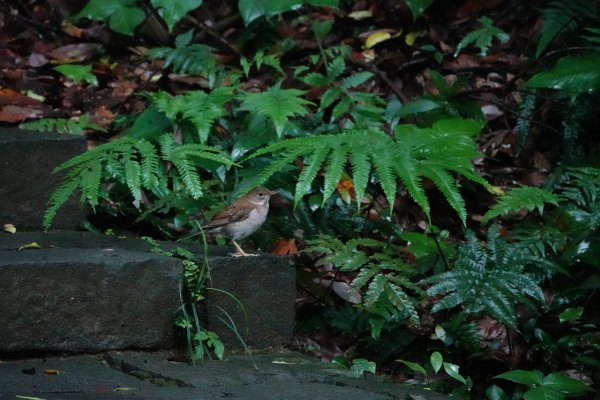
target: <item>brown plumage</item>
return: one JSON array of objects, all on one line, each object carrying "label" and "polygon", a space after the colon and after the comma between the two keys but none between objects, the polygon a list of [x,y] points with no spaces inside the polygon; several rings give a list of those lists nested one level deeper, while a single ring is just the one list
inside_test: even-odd
[{"label": "brown plumage", "polygon": [[264,222],[268,213],[269,207],[269,198],[277,192],[275,192],[263,187],[259,187],[249,192],[249,193],[214,215],[212,219],[202,227],[206,232],[221,234],[231,240],[237,251],[232,256],[252,256],[255,254],[250,254],[243,251],[236,241],[247,237],[259,229]]}]

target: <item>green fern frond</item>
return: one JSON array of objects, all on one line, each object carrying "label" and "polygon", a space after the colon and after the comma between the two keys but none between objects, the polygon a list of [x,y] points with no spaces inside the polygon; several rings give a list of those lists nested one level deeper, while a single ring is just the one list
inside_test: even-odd
[{"label": "green fern frond", "polygon": [[46,209],[43,216],[43,225],[44,229],[48,229],[51,225],[53,220],[56,215],[59,208],[66,203],[71,196],[78,187],[79,185],[79,180],[76,174],[73,174],[76,176],[66,177],[61,185],[55,189],[48,201]]},{"label": "green fern frond", "polygon": [[355,73],[344,79],[341,84],[342,89],[348,89],[359,86],[374,76],[373,72],[364,71],[362,72]]},{"label": "green fern frond", "polygon": [[154,48],[149,50],[148,55],[150,59],[164,59],[164,68],[172,67],[173,72],[182,74],[205,75],[213,71],[216,65],[216,61],[215,57],[212,53],[214,49],[204,44],[191,44],[193,33],[193,29],[187,32],[178,36],[175,42],[176,48],[164,47]]},{"label": "green fern frond", "polygon": [[364,296],[363,300],[364,306],[368,307],[376,303],[384,292],[386,287],[386,280],[384,274],[378,274],[372,279]]},{"label": "green fern frond", "polygon": [[397,158],[396,150],[395,146],[379,146],[372,149],[374,156],[372,159],[373,165],[381,186],[388,201],[390,208],[390,215],[394,206],[394,200],[396,196],[397,183],[395,173],[404,172],[404,170],[394,168],[395,162]]},{"label": "green fern frond", "polygon": [[283,136],[283,129],[288,119],[294,116],[302,116],[308,113],[306,106],[313,104],[300,96],[306,92],[296,89],[282,89],[275,85],[264,92],[258,93],[245,93],[241,96],[242,104],[240,109],[265,115],[272,120],[275,126],[278,137]]},{"label": "green fern frond", "polygon": [[67,134],[80,135],[84,134],[86,130],[91,130],[103,132],[106,132],[106,129],[99,125],[90,121],[90,117],[89,114],[84,114],[75,119],[59,118],[46,118],[35,121],[32,121],[21,124],[21,128],[39,131],[47,131]]},{"label": "green fern frond", "polygon": [[298,179],[295,192],[295,204],[299,203],[302,197],[309,192],[311,185],[320,169],[322,164],[331,150],[330,148],[325,146],[315,150],[307,159],[304,167]]},{"label": "green fern frond", "polygon": [[198,90],[175,96],[172,96],[165,92],[159,92],[155,93],[150,96],[154,107],[165,114],[165,115],[172,123],[176,123],[179,118],[190,121],[197,129],[200,143],[206,143],[215,120],[228,114],[225,104],[233,99],[233,92],[231,88],[224,87],[213,90],[209,93]]},{"label": "green fern frond", "polygon": [[93,210],[98,205],[98,201],[101,179],[102,166],[98,161],[90,164],[86,168],[81,171],[80,179],[82,192],[81,197],[83,203],[86,200]]},{"label": "green fern frond", "polygon": [[351,167],[357,204],[359,208],[373,169],[389,203],[393,208],[398,180],[403,183],[409,194],[424,211],[428,219],[430,214],[429,203],[422,184],[422,177],[429,177],[439,188],[464,222],[466,213],[460,192],[450,173],[457,172],[470,180],[487,186],[487,182],[474,172],[471,160],[478,155],[472,133],[482,128],[479,122],[472,123],[457,119],[436,123],[432,129],[420,129],[411,125],[401,125],[396,128],[394,138],[375,128],[346,130],[337,135],[325,135],[295,138],[279,141],[263,148],[248,157],[249,160],[266,154],[272,154],[270,165],[258,175],[257,184],[260,184],[287,164],[292,163],[300,156],[307,156],[308,162],[301,173],[295,196],[296,205],[310,187],[318,172],[326,163],[327,155],[331,153],[328,170],[325,174],[324,204],[333,193],[336,183],[349,159]]},{"label": "green fern frond", "polygon": [[451,206],[458,214],[463,224],[466,225],[466,219],[467,215],[464,200],[460,193],[459,189],[456,183],[456,179],[449,174],[443,169],[436,165],[431,165],[423,163],[420,167],[424,176],[432,180],[436,186],[444,195],[446,199]]},{"label": "green fern frond", "polygon": [[459,348],[463,348],[473,353],[478,352],[481,348],[481,339],[482,339],[477,326],[474,322],[469,320],[467,315],[463,313],[456,313],[451,316],[448,321],[441,323],[446,332],[446,335],[452,339],[453,345]]},{"label": "green fern frond", "polygon": [[350,160],[352,168],[352,174],[357,205],[360,208],[369,180],[370,172],[370,159],[372,154],[369,149],[369,146],[359,146],[350,139]]},{"label": "green fern frond", "polygon": [[388,282],[387,286],[387,290],[388,298],[395,307],[400,310],[405,311],[409,315],[409,319],[413,325],[417,326],[420,323],[418,314],[409,296],[403,291],[401,287],[393,283]]},{"label": "green fern frond", "polygon": [[190,120],[198,130],[199,139],[201,143],[206,143],[210,132],[216,119],[229,115],[224,105],[233,98],[233,92],[231,88],[224,87],[213,90],[208,94],[201,91],[188,92],[184,97],[186,101],[186,108],[182,113],[183,117]]},{"label": "green fern frond", "polygon": [[[54,172],[68,171],[62,183],[50,197],[44,217],[44,228],[48,229],[59,207],[64,204],[76,189],[81,189],[81,201],[86,202],[94,209],[99,203],[102,182],[110,182],[125,185],[129,190],[137,207],[141,203],[143,188],[157,192],[167,193],[168,179],[180,179],[175,175],[159,179],[161,167],[157,146],[146,140],[125,137],[102,145],[70,159],[55,168]],[[187,191],[196,199],[202,195],[200,180],[197,170],[204,160],[230,167],[234,162],[217,148],[199,144],[186,145],[182,146],[177,144],[170,135],[166,134],[158,138],[162,160],[173,162]]]},{"label": "green fern frond", "polygon": [[557,1],[548,1],[547,6],[542,9],[542,23],[535,56],[539,57],[553,40],[561,34],[577,29],[582,23],[585,18],[596,15],[596,2],[593,0],[559,0]]},{"label": "green fern frond", "polygon": [[358,290],[362,289],[375,275],[381,272],[376,268],[362,268],[353,280],[351,284],[354,289]]},{"label": "green fern frond", "polygon": [[482,25],[482,27],[470,32],[461,40],[457,46],[454,56],[457,57],[461,51],[469,45],[474,44],[480,51],[480,56],[485,57],[490,49],[492,42],[494,38],[498,39],[501,43],[507,43],[510,38],[508,34],[499,28],[493,25],[493,21],[487,16],[482,16],[478,20]]},{"label": "green fern frond", "polygon": [[[337,185],[341,178],[345,168],[347,160],[347,151],[346,147],[334,147],[330,155],[329,160],[326,168],[324,181],[323,198],[328,199],[332,195],[335,190]],[[325,200],[322,201],[321,207],[325,205]]]},{"label": "green fern frond", "polygon": [[505,215],[511,212],[518,211],[525,208],[529,211],[536,209],[543,214],[544,205],[547,203],[558,205],[558,200],[556,196],[546,190],[539,188],[527,186],[522,186],[513,189],[500,198],[500,200],[482,217],[482,223],[486,223],[492,218],[501,215]]},{"label": "green fern frond", "polygon": [[535,263],[535,259],[529,258],[530,252],[526,247],[515,244],[507,245],[505,240],[500,236],[499,227],[495,225],[489,229],[487,247],[482,247],[474,233],[470,231],[466,232],[467,242],[459,248],[458,257],[452,270],[434,276],[421,282],[431,284],[427,291],[429,295],[445,294],[432,308],[432,313],[459,306],[464,306],[463,312],[469,314],[487,313],[501,322],[511,327],[516,327],[517,317],[515,308],[517,304],[524,304],[533,307],[535,302],[543,306],[545,302],[542,290],[537,282],[529,276],[523,273],[524,267]]},{"label": "green fern frond", "polygon": [[138,161],[132,158],[132,154],[126,154],[124,158],[125,181],[134,199],[134,204],[139,205],[142,195],[142,179],[141,174],[142,168]]},{"label": "green fern frond", "polygon": [[537,96],[534,89],[534,92],[525,94],[519,107],[519,116],[517,119],[517,128],[519,143],[524,144],[531,131],[531,121],[534,115],[537,100]]}]

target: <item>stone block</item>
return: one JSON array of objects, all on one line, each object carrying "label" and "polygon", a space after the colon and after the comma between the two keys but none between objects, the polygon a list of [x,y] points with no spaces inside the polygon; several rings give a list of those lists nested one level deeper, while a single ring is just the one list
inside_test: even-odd
[{"label": "stone block", "polygon": [[[179,283],[182,271],[181,260],[150,253],[148,244],[142,240],[111,237],[84,232],[63,231],[44,233],[36,232],[0,233],[0,352],[91,352],[132,348],[163,348],[175,345],[173,318],[179,306]],[[235,334],[222,322],[231,318],[247,345],[255,349],[268,349],[281,347],[291,343],[294,327],[295,269],[289,258],[272,256],[233,258],[225,255],[226,249],[210,246],[208,259],[212,285],[216,290],[208,290],[204,316],[205,327],[218,333],[230,350],[241,346]],[[33,241],[44,248],[18,251],[20,247]],[[201,246],[187,246],[187,248],[200,256]],[[245,315],[237,302],[224,292],[236,297],[245,309]],[[164,248],[173,248],[176,244],[162,241]]]},{"label": "stone block", "polygon": [[282,348],[290,344],[294,333],[296,286],[295,268],[290,258],[267,255],[259,257],[209,257],[212,287],[216,290],[207,290],[208,328],[218,333],[229,349],[243,347],[231,325],[231,321],[248,347],[256,349]]},{"label": "stone block", "polygon": [[181,264],[179,260],[147,253],[124,250],[116,248],[98,249],[50,248],[46,249],[20,251],[0,250],[0,352],[70,352],[75,353],[104,351],[110,349],[141,348],[152,349],[173,346],[174,332],[173,317],[179,306],[178,290],[181,273]]},{"label": "stone block", "polygon": [[[13,128],[0,128],[0,225],[11,223],[20,231],[42,230],[42,218],[50,195],[61,182],[61,175],[51,173],[56,166],[69,159],[86,151],[86,140],[83,136],[65,135],[30,131]],[[74,195],[73,198],[61,208],[52,225],[52,229],[72,229],[78,227],[83,217],[83,213],[77,199]]]}]

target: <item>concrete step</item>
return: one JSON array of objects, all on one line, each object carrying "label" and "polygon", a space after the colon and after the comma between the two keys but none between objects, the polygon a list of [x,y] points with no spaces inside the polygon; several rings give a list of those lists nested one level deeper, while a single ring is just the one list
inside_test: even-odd
[{"label": "concrete step", "polygon": [[[15,128],[0,128],[0,227],[6,224],[12,224],[20,231],[42,231],[42,218],[50,195],[57,188],[61,181],[61,174],[51,174],[54,168],[69,159],[86,151],[86,142],[85,137],[81,136],[29,131]],[[59,211],[52,225],[52,229],[75,229],[79,227],[84,214],[76,196],[73,196]]]},{"label": "concrete step", "polygon": [[[0,235],[0,353],[47,352],[97,352],[129,348],[148,349],[167,348],[175,345],[174,317],[180,306],[179,294],[182,271],[181,260],[149,252],[149,245],[142,240],[112,237],[82,232],[65,231],[48,233],[26,232]],[[257,349],[279,348],[291,342],[294,328],[295,269],[289,258],[269,256],[234,258],[227,256],[224,248],[210,247],[208,257],[212,286],[236,297],[244,306],[245,314],[231,297],[218,291],[206,291],[205,327],[218,333],[229,348],[241,347],[235,335],[222,323],[224,310],[230,315],[248,346]],[[41,249],[18,249],[35,242]],[[190,249],[200,256],[200,245]],[[168,248],[173,243],[162,243]]]},{"label": "concrete step", "polygon": [[[383,379],[372,375],[356,378],[346,369],[316,360],[294,352],[248,356],[244,355],[232,355],[221,361],[206,360],[195,367],[183,362],[173,361],[168,353],[122,352],[111,352],[94,356],[86,355],[64,358],[9,360],[0,363],[0,399],[13,399],[17,396],[39,397],[45,399],[112,399],[133,398],[138,399],[203,400],[222,399],[267,400],[271,399],[306,400],[322,399],[339,400],[390,400],[395,399],[418,400],[445,400],[451,397],[424,390],[416,386],[385,383]],[[58,374],[47,374],[50,369]]]}]

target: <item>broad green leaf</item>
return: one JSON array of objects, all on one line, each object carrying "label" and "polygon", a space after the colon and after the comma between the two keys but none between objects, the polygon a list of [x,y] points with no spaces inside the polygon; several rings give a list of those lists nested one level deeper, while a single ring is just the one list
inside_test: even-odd
[{"label": "broad green leaf", "polygon": [[543,386],[553,386],[562,393],[569,394],[581,394],[591,389],[586,385],[580,381],[571,378],[561,372],[555,372],[547,375],[543,382]]},{"label": "broad green leaf", "polygon": [[116,13],[122,12],[124,8],[130,7],[136,5],[136,0],[117,0],[113,1],[97,0],[90,0],[86,5],[74,18],[87,18],[93,20],[105,20]]},{"label": "broad green leaf", "polygon": [[559,314],[559,319],[560,323],[576,320],[583,314],[584,308],[582,307],[569,307]]},{"label": "broad green leaf", "polygon": [[544,377],[543,373],[537,370],[532,371],[524,370],[513,370],[498,375],[493,378],[505,379],[510,381],[527,385],[540,385],[543,383]]},{"label": "broad green leaf", "polygon": [[466,380],[463,376],[459,374],[459,366],[455,364],[444,362],[443,364],[445,372],[451,377],[456,380],[464,384],[466,384]]},{"label": "broad green leaf", "polygon": [[92,72],[92,64],[85,65],[65,64],[54,67],[54,70],[58,71],[76,83],[80,83],[82,80],[92,85],[97,86],[98,82],[96,76]]},{"label": "broad green leaf", "polygon": [[168,28],[169,32],[171,32],[175,24],[185,16],[189,12],[201,6],[204,0],[151,0],[152,5],[156,8],[158,13],[164,20]]},{"label": "broad green leaf", "polygon": [[431,4],[435,0],[406,0],[406,3],[410,9],[412,13],[413,17],[413,19],[415,19],[421,15]]},{"label": "broad green leaf", "polygon": [[253,21],[261,17],[269,17],[283,13],[283,12],[292,10],[302,5],[303,1],[301,0],[239,0],[238,5],[239,11],[246,26],[250,24]]},{"label": "broad green leaf", "polygon": [[415,114],[427,112],[436,109],[444,107],[443,102],[425,99],[419,99],[406,104],[402,106],[397,112],[397,116],[401,118]]},{"label": "broad green leaf", "polygon": [[402,363],[405,365],[413,371],[425,377],[427,376],[427,372],[426,371],[422,366],[417,363],[412,362],[399,359],[395,360]]},{"label": "broad green leaf", "polygon": [[561,90],[569,93],[573,95],[584,93],[589,93],[594,91],[600,89],[600,53],[593,53],[582,56],[568,56],[559,60],[551,70],[540,72],[532,77],[526,82],[526,86],[534,88],[547,88]]},{"label": "broad green leaf", "polygon": [[319,6],[330,7],[338,8],[339,6],[339,0],[304,0],[305,3],[308,4],[319,7]]},{"label": "broad green leaf", "polygon": [[430,358],[430,362],[433,369],[435,373],[438,373],[443,363],[443,359],[442,354],[436,351],[431,354]]},{"label": "broad green leaf", "polygon": [[146,16],[145,12],[141,9],[137,7],[126,7],[110,16],[108,23],[110,28],[116,32],[121,33],[125,35],[132,36],[134,35],[135,28],[141,24],[145,20]]}]

